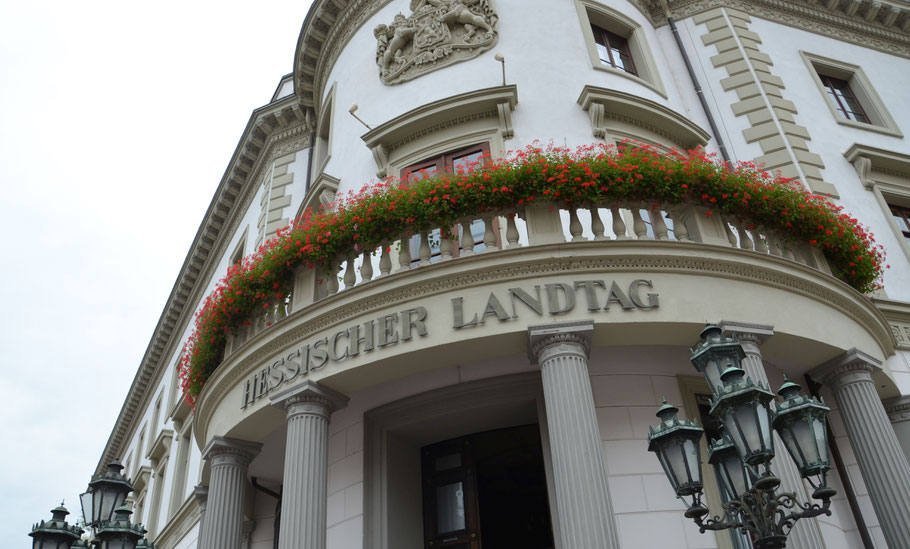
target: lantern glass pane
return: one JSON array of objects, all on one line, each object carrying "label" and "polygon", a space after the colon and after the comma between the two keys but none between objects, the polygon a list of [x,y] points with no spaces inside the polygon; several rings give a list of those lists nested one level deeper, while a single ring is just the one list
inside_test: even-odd
[{"label": "lantern glass pane", "polygon": [[724,386],[720,378],[722,371],[716,360],[712,360],[707,363],[704,372],[704,374],[712,392],[716,392],[718,386]]},{"label": "lantern glass pane", "polygon": [[104,515],[102,510],[104,506],[102,501],[106,498],[103,490],[96,489],[93,491],[92,504],[92,515],[96,522],[103,520],[109,520],[110,516],[109,515]]},{"label": "lantern glass pane", "polygon": [[118,494],[109,487],[107,486],[102,486],[101,489],[102,501],[100,511],[102,520],[111,520],[113,516],[113,512],[118,506],[116,504]]},{"label": "lantern glass pane", "polygon": [[758,450],[772,449],[773,443],[771,436],[771,421],[769,408],[756,402],[753,405],[759,421],[760,439],[756,441],[755,449]]},{"label": "lantern glass pane", "polygon": [[701,459],[700,450],[693,440],[687,438],[683,445],[683,451],[687,461],[688,469],[691,478],[691,482],[701,485],[702,481],[701,474]]},{"label": "lantern glass pane", "polygon": [[796,434],[794,432],[794,423],[799,423],[798,421],[793,423],[780,425],[778,431],[785,446],[788,452],[798,467],[801,468],[805,466],[805,459],[801,451]]},{"label": "lantern glass pane", "polygon": [[740,408],[729,408],[725,410],[723,422],[729,435],[734,443],[737,451],[743,457],[748,455],[749,451],[748,441],[750,432],[757,432],[754,421],[746,421],[744,425],[737,421],[740,415],[736,413]]},{"label": "lantern glass pane", "polygon": [[724,455],[720,462],[721,474],[722,479],[728,492],[729,499],[737,499],[750,488],[747,478],[747,473],[742,460],[736,452],[730,451]]},{"label": "lantern glass pane", "polygon": [[668,449],[665,444],[660,446],[656,453],[667,478],[675,492],[677,491],[679,484],[672,467],[671,467],[667,458],[667,451]]},{"label": "lantern glass pane", "polygon": [[93,492],[87,492],[80,495],[82,511],[84,516],[84,520],[89,523],[93,523],[97,518],[93,515],[94,511],[92,500],[93,500]]},{"label": "lantern glass pane", "polygon": [[828,444],[827,437],[827,432],[824,418],[813,418],[811,421],[812,431],[813,431],[817,449],[820,460],[827,464],[830,463]]}]

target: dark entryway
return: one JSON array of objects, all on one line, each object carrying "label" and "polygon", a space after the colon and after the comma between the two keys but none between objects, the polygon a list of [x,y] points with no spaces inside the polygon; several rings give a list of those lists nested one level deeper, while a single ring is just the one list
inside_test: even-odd
[{"label": "dark entryway", "polygon": [[422,455],[425,547],[453,549],[552,549],[553,543],[544,465],[538,425],[527,425],[475,434],[423,447]]}]

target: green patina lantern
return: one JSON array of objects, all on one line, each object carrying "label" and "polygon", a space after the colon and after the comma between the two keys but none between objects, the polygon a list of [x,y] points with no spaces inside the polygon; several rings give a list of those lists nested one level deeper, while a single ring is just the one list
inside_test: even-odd
[{"label": "green patina lantern", "polygon": [[96,533],[96,538],[100,543],[100,549],[137,549],[139,542],[144,536],[146,532],[145,528],[139,524],[132,524],[130,521],[131,509],[125,506],[121,506],[114,510],[114,520],[104,521],[100,524]]},{"label": "green patina lantern", "polygon": [[698,371],[703,374],[712,391],[716,394],[722,385],[721,375],[726,369],[732,366],[739,367],[745,357],[745,353],[740,343],[736,338],[722,336],[723,330],[715,325],[707,325],[700,334],[701,339],[690,352],[690,360]]},{"label": "green patina lantern", "polygon": [[784,400],[777,402],[773,420],[773,426],[780,436],[788,452],[796,464],[803,479],[815,476],[820,477],[819,486],[826,486],[826,474],[830,467],[830,460],[826,422],[826,417],[830,409],[816,399],[800,393],[801,388],[798,384],[785,380],[778,393]]},{"label": "green patina lantern", "polygon": [[70,513],[62,504],[51,511],[52,517],[50,521],[43,521],[34,525],[32,530],[29,534],[33,539],[33,549],[70,549],[76,541],[81,539],[83,531],[80,527],[68,524],[64,518]]},{"label": "green patina lantern", "polygon": [[737,367],[732,367],[725,370],[721,376],[722,386],[714,398],[710,414],[720,419],[742,460],[749,466],[765,465],[768,474],[768,464],[775,454],[774,449],[769,404],[775,397],[766,387],[754,384],[750,378],[746,378],[745,371]]},{"label": "green patina lantern", "polygon": [[705,431],[693,421],[684,419],[680,420],[677,416],[678,408],[665,402],[656,414],[661,420],[661,424],[656,427],[649,427],[648,439],[649,443],[648,450],[656,453],[665,473],[678,497],[692,496],[701,492],[703,488],[701,469],[701,457],[699,447],[699,441]]}]

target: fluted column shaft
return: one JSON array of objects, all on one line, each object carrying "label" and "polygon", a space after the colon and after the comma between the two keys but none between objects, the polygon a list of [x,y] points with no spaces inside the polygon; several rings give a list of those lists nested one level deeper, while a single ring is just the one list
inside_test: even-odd
[{"label": "fluted column shaft", "polygon": [[326,549],[327,509],[328,424],[332,412],[346,404],[347,398],[315,383],[307,381],[301,385],[274,396],[271,401],[287,410],[287,432],[279,543],[279,549]]},{"label": "fluted column shaft", "polygon": [[871,375],[879,362],[853,349],[841,359],[818,368],[812,375],[831,388],[838,405],[845,428],[886,540],[892,549],[910,547],[910,465],[904,455],[879,398]]},{"label": "fluted column shaft", "polygon": [[555,488],[558,507],[559,532],[562,549],[613,549],[619,547],[614,521],[602,448],[589,375],[587,358],[590,345],[590,332],[553,333],[554,327],[544,327],[545,335],[535,338],[535,329],[531,328],[531,350],[541,367]]},{"label": "fluted column shaft", "polygon": [[[770,385],[763,361],[760,346],[764,340],[773,335],[772,326],[736,326],[721,324],[726,332],[736,334],[745,353],[745,357],[741,366],[756,384],[760,382],[766,386]],[[774,438],[775,457],[772,463],[772,470],[781,481],[780,491],[796,493],[802,501],[811,501],[797,467],[776,431],[771,434]],[[815,517],[797,521],[788,536],[788,547],[795,549],[824,549],[825,546]]]},{"label": "fluted column shaft", "polygon": [[214,437],[203,452],[203,458],[209,461],[211,474],[209,482],[209,490],[206,507],[206,515],[199,545],[199,549],[240,549],[243,530],[243,510],[247,480],[247,471],[250,463],[261,448],[260,444],[221,437]]}]

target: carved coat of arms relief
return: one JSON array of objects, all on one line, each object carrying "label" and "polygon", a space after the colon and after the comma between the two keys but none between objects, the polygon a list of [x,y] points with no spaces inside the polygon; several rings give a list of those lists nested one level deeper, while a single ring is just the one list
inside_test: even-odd
[{"label": "carved coat of arms relief", "polygon": [[491,0],[411,0],[411,16],[397,14],[390,25],[381,24],[374,29],[377,45],[376,61],[378,65],[382,82],[391,85],[407,81],[429,72],[455,63],[473,58],[492,47],[498,39],[497,25],[498,17],[491,5]]}]

